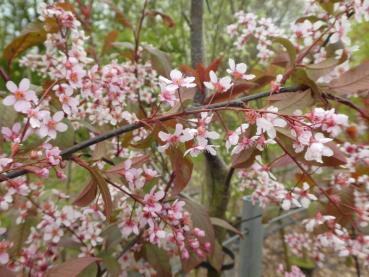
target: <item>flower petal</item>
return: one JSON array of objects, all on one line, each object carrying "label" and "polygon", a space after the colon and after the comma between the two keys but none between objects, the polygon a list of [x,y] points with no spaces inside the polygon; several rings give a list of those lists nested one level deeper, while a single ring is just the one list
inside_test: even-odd
[{"label": "flower petal", "polygon": [[29,89],[30,85],[30,80],[26,78],[23,78],[19,84],[19,89],[23,91],[27,91]]},{"label": "flower petal", "polygon": [[14,104],[16,101],[15,97],[12,95],[7,96],[3,101],[3,104],[7,106],[9,106],[14,105]]},{"label": "flower petal", "polygon": [[8,81],[6,84],[7,89],[11,92],[14,93],[18,88],[16,84],[12,81]]}]

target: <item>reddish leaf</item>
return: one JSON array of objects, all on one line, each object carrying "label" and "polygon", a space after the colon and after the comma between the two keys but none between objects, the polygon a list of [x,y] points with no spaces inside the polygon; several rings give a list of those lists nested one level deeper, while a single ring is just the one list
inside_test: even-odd
[{"label": "reddish leaf", "polygon": [[92,155],[93,160],[99,160],[105,157],[108,152],[108,145],[107,141],[103,141],[96,144]]},{"label": "reddish leaf", "polygon": [[345,227],[350,226],[352,223],[354,219],[355,215],[355,210],[349,207],[355,207],[355,203],[354,199],[353,190],[348,188],[343,188],[343,189],[334,193],[337,196],[339,196],[340,201],[333,203],[330,200],[327,205],[325,213],[332,215],[336,217],[338,223]]},{"label": "reddish leaf", "polygon": [[77,258],[71,259],[65,262],[50,269],[46,272],[45,277],[76,277],[85,269],[90,265],[99,261],[100,261],[100,259],[95,257],[80,257],[82,258]]},{"label": "reddish leaf", "polygon": [[79,195],[73,202],[73,204],[78,206],[83,207],[87,206],[96,198],[98,187],[96,181],[93,179],[92,178]]},{"label": "reddish leaf", "polygon": [[[148,161],[149,159],[149,155],[140,155],[142,156],[137,156],[131,159],[132,161],[132,167],[138,167],[142,165]],[[118,173],[123,171],[125,167],[125,162],[122,162],[110,168],[105,172],[108,173]]]},{"label": "reddish leaf", "polygon": [[255,156],[260,152],[254,147],[244,150],[237,154],[234,154],[232,157],[232,167],[237,168],[246,168],[252,165],[255,159]]},{"label": "reddish leaf", "polygon": [[108,4],[115,13],[115,19],[121,24],[125,27],[130,28],[132,28],[132,24],[130,22],[126,17],[122,11],[116,6],[114,2],[110,0],[109,0],[104,1]]},{"label": "reddish leaf", "polygon": [[169,16],[168,15],[158,11],[151,11],[147,12],[147,15],[154,16],[160,16],[166,26],[170,28],[175,27],[175,21]]},{"label": "reddish leaf", "polygon": [[196,67],[196,71],[197,71],[200,83],[203,84],[203,82],[208,81],[210,80],[209,73],[208,73],[206,68],[201,64],[197,64]]},{"label": "reddish leaf", "polygon": [[270,84],[271,81],[275,80],[275,76],[273,75],[266,74],[261,76],[260,76],[253,80],[253,82],[257,84],[259,86],[257,86],[258,88]]},{"label": "reddish leaf", "polygon": [[160,127],[159,124],[156,124],[152,130],[149,135],[145,136],[147,137],[138,142],[133,144],[134,143],[130,143],[130,147],[131,146],[135,148],[143,149],[148,148],[157,136],[158,132],[160,131]]},{"label": "reddish leaf", "polygon": [[43,22],[39,21],[35,21],[27,25],[23,30],[20,35],[11,41],[5,48],[3,52],[3,58],[10,64],[14,58],[15,58],[30,47],[43,43],[46,39],[47,32],[45,31]]},{"label": "reddish leaf", "polygon": [[274,94],[269,97],[268,100],[272,101],[272,105],[276,107],[278,107],[279,112],[283,113],[284,114],[293,114],[297,109],[301,109],[301,110],[307,107],[309,107],[313,105],[315,101],[310,90],[307,90],[303,92],[299,91],[300,92],[294,92],[279,94]]},{"label": "reddish leaf", "polygon": [[337,146],[333,141],[326,143],[325,145],[332,149],[334,153],[333,156],[328,157],[324,156],[322,159],[325,166],[334,166],[334,167],[346,164],[346,159],[345,155]]},{"label": "reddish leaf", "polygon": [[186,108],[187,104],[192,103],[192,101],[196,93],[196,88],[181,88],[179,91],[182,101],[182,104],[179,100],[175,102],[174,106],[170,109],[169,113],[176,113],[182,110],[182,105],[183,104]]},{"label": "reddish leaf", "polygon": [[113,31],[109,32],[105,39],[104,44],[102,49],[101,54],[102,55],[109,51],[113,46],[113,43],[117,40],[119,33],[117,30],[111,30]]},{"label": "reddish leaf", "polygon": [[172,195],[175,196],[179,194],[186,186],[189,182],[191,178],[192,174],[193,165],[191,161],[188,157],[184,157],[182,152],[178,148],[170,147],[167,151],[168,154],[171,162],[173,171],[175,175],[174,181],[173,182],[174,184],[172,190]]},{"label": "reddish leaf", "polygon": [[96,183],[101,194],[104,202],[104,209],[105,215],[109,220],[111,215],[111,214],[113,207],[112,201],[108,185],[106,181],[102,175],[101,176],[100,170],[96,167],[92,167],[82,160],[74,156],[73,160],[86,169],[90,172],[91,176]]},{"label": "reddish leaf", "polygon": [[368,91],[369,87],[369,60],[360,65],[347,71],[340,75],[340,77],[334,80],[329,83],[329,89],[336,92],[337,94],[344,95],[350,95],[366,91]]},{"label": "reddish leaf", "polygon": [[212,102],[210,103],[215,103],[230,100],[236,97],[240,94],[245,92],[255,87],[256,85],[255,83],[247,81],[243,81],[237,83],[228,90],[222,93],[216,93],[214,97],[213,96],[209,96],[205,101],[208,105],[211,100]]},{"label": "reddish leaf", "polygon": [[211,71],[212,71],[216,72],[220,64],[222,59],[220,58],[216,58],[218,59],[214,59],[206,69],[208,76],[210,72]]}]

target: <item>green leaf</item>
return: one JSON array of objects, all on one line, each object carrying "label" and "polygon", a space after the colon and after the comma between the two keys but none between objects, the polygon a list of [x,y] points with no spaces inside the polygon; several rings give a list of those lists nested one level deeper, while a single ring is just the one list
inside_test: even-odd
[{"label": "green leaf", "polygon": [[314,80],[310,79],[307,73],[304,69],[300,68],[298,68],[293,72],[292,76],[291,76],[294,83],[300,85],[304,85],[310,87],[312,91],[314,98],[319,98],[321,93],[321,91],[317,84],[316,84]]},{"label": "green leaf", "polygon": [[34,218],[30,216],[30,217],[26,218],[24,222],[19,224],[17,224],[15,220],[17,216],[15,214],[13,210],[10,215],[10,217],[12,220],[10,226],[8,230],[8,239],[12,242],[12,246],[10,250],[10,254],[11,256],[15,255],[19,255],[21,251],[23,248],[23,244],[27,239],[30,232],[32,226],[34,222]]},{"label": "green leaf", "polygon": [[110,225],[102,232],[102,236],[105,240],[105,245],[107,250],[112,251],[118,246],[122,239],[122,236],[118,226],[117,223],[114,223]]},{"label": "green leaf", "polygon": [[113,46],[113,43],[117,40],[119,33],[117,30],[112,30],[112,31],[108,33],[105,39],[103,47],[101,51],[101,55],[103,55],[107,53]]},{"label": "green leaf", "polygon": [[306,269],[313,269],[315,266],[314,262],[310,259],[306,258],[306,259],[301,258],[293,255],[294,256],[289,256],[289,259],[290,263],[299,267]]}]

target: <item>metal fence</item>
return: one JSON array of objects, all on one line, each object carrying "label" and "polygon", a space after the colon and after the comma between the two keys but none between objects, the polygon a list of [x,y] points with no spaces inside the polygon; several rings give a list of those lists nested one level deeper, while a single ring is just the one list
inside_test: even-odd
[{"label": "metal fence", "polygon": [[[272,219],[266,224],[262,224],[262,209],[257,204],[253,204],[250,197],[248,196],[243,198],[243,205],[241,229],[240,230],[243,235],[242,239],[237,235],[230,238],[223,242],[223,246],[232,249],[233,252],[239,252],[238,263],[238,276],[247,277],[259,277],[262,273],[262,256],[263,242],[266,237],[289,225],[295,224],[305,217],[307,212],[305,208],[299,208],[286,212],[279,216]],[[234,268],[225,272],[225,276],[233,276],[237,274]]]}]

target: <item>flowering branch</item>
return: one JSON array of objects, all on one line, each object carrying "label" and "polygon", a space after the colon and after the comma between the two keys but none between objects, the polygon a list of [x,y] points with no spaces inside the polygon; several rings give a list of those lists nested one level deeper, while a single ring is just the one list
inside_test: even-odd
[{"label": "flowering branch", "polygon": [[[248,102],[267,97],[271,94],[269,91],[246,96],[230,101],[228,101],[207,105],[192,107],[180,113],[176,114],[163,115],[156,118],[153,118],[126,125],[121,127],[96,136],[80,143],[63,150],[61,153],[61,155],[64,160],[70,158],[72,154],[77,152],[83,149],[96,144],[103,141],[107,140],[125,133],[127,133],[146,126],[147,124],[159,121],[164,122],[172,119],[177,116],[194,114],[206,110],[210,111],[216,109],[226,107],[230,108],[235,107],[242,107]],[[25,169],[21,170],[15,170],[4,175],[0,175],[0,182],[21,176],[29,172],[28,170]],[[302,92],[302,86],[295,86],[293,87],[289,87],[281,88],[279,93],[296,92]]]}]

